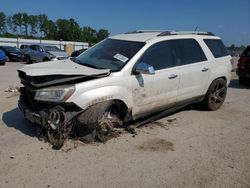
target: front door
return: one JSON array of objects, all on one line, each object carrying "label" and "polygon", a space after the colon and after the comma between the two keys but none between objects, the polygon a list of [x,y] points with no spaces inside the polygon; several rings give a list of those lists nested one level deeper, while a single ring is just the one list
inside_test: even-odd
[{"label": "front door", "polygon": [[143,54],[138,63],[145,63],[153,66],[155,70],[155,74],[151,75],[147,74],[136,74],[132,75],[132,80],[131,84],[132,86],[134,106],[132,112],[134,117],[139,117],[152,112],[161,110],[165,108],[169,107],[175,104],[178,90],[179,80],[180,78],[177,73],[174,61],[174,56],[172,52],[172,49],[168,41],[163,41],[153,45]]}]

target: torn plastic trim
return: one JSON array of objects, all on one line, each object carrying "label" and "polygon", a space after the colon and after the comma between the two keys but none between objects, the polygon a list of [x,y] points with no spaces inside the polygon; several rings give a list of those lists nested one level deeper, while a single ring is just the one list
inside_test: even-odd
[{"label": "torn plastic trim", "polygon": [[[39,87],[43,87],[55,85],[68,82],[80,80],[88,78],[91,79],[99,78],[109,76],[110,74],[110,72],[96,75],[60,75],[54,75],[36,76],[27,76],[25,73],[25,72],[19,70],[19,78],[21,79],[21,83],[25,85],[30,85],[39,88]],[[39,83],[39,79],[42,80],[45,76],[48,80],[48,81],[43,82],[41,81]],[[55,78],[55,76],[58,76],[58,78]],[[52,79],[50,80],[49,80],[50,78]]]}]

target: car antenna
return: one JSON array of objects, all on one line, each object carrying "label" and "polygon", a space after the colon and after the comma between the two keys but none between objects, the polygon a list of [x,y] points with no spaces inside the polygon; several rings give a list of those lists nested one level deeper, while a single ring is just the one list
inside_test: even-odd
[{"label": "car antenna", "polygon": [[197,25],[195,28],[195,33],[197,31],[198,27]]}]

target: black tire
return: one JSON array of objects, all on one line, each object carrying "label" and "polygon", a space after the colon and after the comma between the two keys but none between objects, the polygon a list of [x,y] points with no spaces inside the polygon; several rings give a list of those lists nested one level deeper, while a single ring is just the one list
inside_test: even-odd
[{"label": "black tire", "polygon": [[225,80],[221,78],[214,80],[211,84],[204,99],[202,103],[205,110],[207,110],[211,111],[219,109],[223,103],[226,97],[227,91],[227,85]]},{"label": "black tire", "polygon": [[108,101],[100,103],[99,103],[90,107],[85,111],[78,117],[79,126],[77,130],[77,136],[85,138],[83,137],[90,139],[86,141],[92,141],[96,139],[97,139],[102,142],[106,142],[108,140],[113,129],[115,127],[119,124],[120,126],[122,123],[121,116],[119,106],[113,101]]},{"label": "black tire", "polygon": [[246,78],[242,77],[239,76],[239,80],[238,78],[239,82],[239,84],[242,85],[246,85],[247,83],[247,82]]},{"label": "black tire", "polygon": [[1,62],[0,65],[3,66],[5,65],[5,62]]},{"label": "black tire", "polygon": [[49,59],[48,58],[44,58],[43,61],[44,62],[49,61]]},{"label": "black tire", "polygon": [[26,64],[31,64],[32,62],[29,56],[26,56]]}]

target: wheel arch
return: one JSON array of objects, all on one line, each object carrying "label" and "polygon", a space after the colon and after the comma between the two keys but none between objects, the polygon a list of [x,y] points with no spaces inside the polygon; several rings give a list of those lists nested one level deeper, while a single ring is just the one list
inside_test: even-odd
[{"label": "wheel arch", "polygon": [[122,110],[122,116],[125,117],[127,113],[127,112],[131,111],[133,105],[133,101],[132,94],[127,88],[119,86],[107,86],[109,87],[95,88],[97,89],[88,90],[84,92],[82,91],[78,91],[78,94],[76,94],[69,98],[67,102],[73,102],[84,110],[85,110],[91,106],[96,105],[103,102],[110,101],[114,101],[116,105],[120,106]]}]

